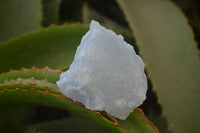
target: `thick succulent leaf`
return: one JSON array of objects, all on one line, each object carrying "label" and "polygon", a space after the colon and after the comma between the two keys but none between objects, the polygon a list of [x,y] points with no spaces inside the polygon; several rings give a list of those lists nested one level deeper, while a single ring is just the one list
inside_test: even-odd
[{"label": "thick succulent leaf", "polygon": [[159,114],[155,114],[151,112],[151,113],[146,114],[146,117],[152,122],[153,122],[158,129],[160,133],[170,133],[170,131],[169,131],[167,122],[166,117],[162,116],[164,115]]},{"label": "thick succulent leaf", "polygon": [[61,1],[62,0],[42,0],[43,10],[43,26],[48,26],[52,24],[57,24],[59,16],[59,8]]},{"label": "thick succulent leaf", "polygon": [[199,115],[200,109],[199,103],[200,99],[200,81],[199,83],[200,75],[200,66],[199,53],[191,28],[190,28],[186,19],[182,12],[175,5],[169,1],[165,0],[118,0],[123,10],[132,29],[138,45],[145,62],[149,76],[154,86],[160,103],[163,108],[165,114],[168,121],[169,128],[172,132],[177,133],[195,133],[200,132],[199,123],[200,123],[200,119]]},{"label": "thick succulent leaf", "polygon": [[14,89],[1,89],[0,92],[0,105],[11,105],[9,106],[16,105],[38,105],[52,107],[56,107],[62,109],[67,110],[73,113],[88,119],[92,120],[106,128],[112,132],[118,133],[117,132],[121,133],[124,132],[117,124],[106,119],[97,112],[92,111],[87,109],[82,105],[74,102],[62,95],[58,95],[47,91],[37,90],[33,88],[29,89],[25,89],[18,88]]},{"label": "thick succulent leaf", "polygon": [[52,83],[56,83],[56,81],[58,81],[60,77],[60,73],[63,71],[57,70],[53,70],[47,67],[40,69],[39,69],[35,67],[30,68],[32,69],[27,69],[23,68],[19,70],[15,71],[17,70],[12,70],[6,73],[1,74],[0,77],[0,83],[2,83],[6,81],[7,79],[7,81],[11,80],[15,80],[19,78],[27,79],[32,78],[36,79],[37,80],[47,80],[47,81]]},{"label": "thick succulent leaf", "polygon": [[19,78],[19,79],[8,81],[6,81],[1,84],[0,85],[0,90],[3,89],[14,89],[18,88],[29,89],[34,88],[38,90],[51,92],[52,93],[62,95],[61,91],[60,90],[57,86],[56,84],[51,83],[44,80],[37,80],[33,78],[29,79],[23,79]]},{"label": "thick succulent leaf", "polygon": [[[76,43],[76,46],[73,45],[73,41],[78,42],[83,34],[84,34],[83,30],[87,31],[89,26],[84,26],[77,24],[76,25],[72,25],[57,27],[53,27],[39,31],[30,33],[14,40],[4,43],[0,47],[0,58],[1,62],[5,62],[5,64],[0,67],[2,71],[8,71],[11,67],[16,69],[22,66],[29,67],[33,65],[41,68],[47,65],[53,66],[53,68],[59,68],[66,67],[66,64],[70,64],[73,58],[76,48],[79,43]],[[73,102],[62,95],[54,94],[54,92],[44,91],[47,88],[42,89],[38,88],[43,86],[40,85],[39,87],[34,86],[35,90],[28,85],[24,87],[20,86],[17,87],[17,85],[13,83],[8,85],[4,88],[1,89],[0,98],[0,104],[8,105],[12,104],[31,105],[41,105],[60,108],[68,110],[76,113],[89,119],[93,120],[109,129],[114,132],[123,132],[121,128],[112,128],[119,124],[115,121],[110,122],[106,119],[96,112],[90,111],[86,109],[78,104]],[[1,82],[6,82],[5,80],[17,79],[19,77],[24,78],[28,78],[35,77],[35,79],[43,80],[46,79],[50,82],[55,83],[59,77],[59,72],[53,72],[48,70],[45,72],[39,70],[35,68],[31,69],[23,69],[19,71],[11,71],[0,76]],[[55,35],[57,38],[56,40],[52,39]],[[66,33],[68,37],[66,39]],[[65,45],[66,41],[68,45]],[[52,78],[57,77],[54,79]]]},{"label": "thick succulent leaf", "polygon": [[0,44],[0,62],[4,64],[0,66],[0,73],[2,72],[6,72],[10,69],[19,69],[22,67],[31,68],[29,67],[35,66],[39,68],[42,68],[46,66],[49,66],[50,68],[57,69],[65,67],[70,64],[73,60],[77,46],[80,44],[81,38],[87,31],[89,27],[85,25],[75,24],[70,25],[56,26],[55,26],[26,34],[23,36],[9,41],[4,43]]},{"label": "thick succulent leaf", "polygon": [[[57,132],[61,133],[65,133],[66,131],[71,132],[77,132],[89,133],[87,132],[94,133],[92,132],[99,133],[107,133],[108,131],[102,128],[98,125],[89,120],[84,118],[71,115],[69,118],[65,119],[40,123],[34,125],[32,126],[42,132],[47,133],[53,133],[57,131]],[[136,108],[125,121],[119,121],[123,129],[128,133],[158,133],[158,131],[156,127],[149,121],[146,118],[143,113],[141,109]]]},{"label": "thick succulent leaf", "polygon": [[[106,113],[100,112],[102,113],[92,111],[87,109],[82,105],[78,103],[74,102],[62,95],[58,89],[52,87],[55,87],[55,85],[46,81],[41,81],[33,79],[15,79],[17,80],[6,81],[0,85],[0,103],[1,107],[14,107],[17,105],[20,107],[26,105],[37,105],[52,107],[56,107],[58,108],[67,110],[74,114],[81,116],[82,116],[79,120],[73,118],[72,116],[73,122],[79,122],[80,119],[83,119],[85,124],[88,123],[90,124],[86,126],[93,125],[101,129],[98,130],[101,131],[106,130],[104,129],[95,124],[91,124],[91,120],[102,126],[112,132],[124,132],[122,128],[131,133],[134,132],[141,132],[146,131],[150,133],[154,133],[157,131],[154,125],[149,122],[141,112],[138,108],[129,116],[127,120],[123,121],[121,121],[122,125],[121,129],[119,124],[116,120]],[[4,113],[1,118],[1,122],[5,123],[5,119],[6,120],[10,121],[12,119],[16,121],[19,118],[14,118],[19,116],[20,115],[16,115],[16,109],[9,110],[11,108],[7,108],[8,112],[4,111],[10,116],[8,117]],[[67,120],[68,124],[71,120]],[[15,113],[9,112],[10,111],[14,111]],[[39,129],[42,128],[40,124]],[[19,108],[19,112],[22,109],[20,108]],[[131,127],[131,130],[128,128]],[[33,126],[36,127],[38,126]],[[44,126],[43,129],[45,128]]]},{"label": "thick succulent leaf", "polygon": [[41,4],[41,0],[13,0],[0,0],[0,17],[1,15],[0,22],[0,42],[5,41],[11,38],[11,37],[15,37],[18,36],[23,33],[28,32],[31,30],[34,30],[39,28],[42,20]]},{"label": "thick succulent leaf", "polygon": [[[31,32],[22,36],[4,43],[0,44],[0,62],[5,63],[2,65],[0,65],[0,73],[9,71],[9,69],[19,69],[22,67],[31,68],[29,67],[35,66],[39,68],[44,68],[42,67],[48,66],[54,69],[58,69],[67,70],[62,68],[64,68],[70,67],[69,66],[73,60],[77,46],[79,45],[82,37],[88,30],[89,27],[87,25],[75,24],[66,24],[68,25],[58,26],[53,26],[49,28],[38,30],[40,31]],[[125,38],[126,41],[132,44],[134,43],[134,39],[129,36],[123,34]]]},{"label": "thick succulent leaf", "polygon": [[128,118],[127,119],[123,121],[119,121],[120,124],[124,130],[128,133],[159,133],[158,129],[146,118],[142,110],[137,108],[128,116]]},{"label": "thick succulent leaf", "polygon": [[[16,112],[15,106],[20,107],[26,105],[41,105],[51,107],[55,107],[71,111],[71,113],[77,114],[86,118],[90,120],[96,121],[99,125],[102,125],[105,129],[105,127],[114,132],[123,132],[122,128],[117,127],[119,126],[117,122],[108,120],[101,115],[100,113],[88,110],[82,105],[78,103],[72,102],[72,101],[61,94],[60,90],[55,84],[48,82],[44,80],[37,80],[32,78],[30,79],[22,79],[20,78],[15,80],[5,81],[1,84],[0,85],[0,100],[2,100],[2,102],[0,102],[0,107],[4,107],[9,111],[3,111],[7,114],[6,116],[4,112],[2,115],[3,116],[0,123],[3,123],[3,126],[6,125],[5,120],[8,120],[8,123],[13,124],[12,120],[16,121],[16,129],[21,129],[21,125],[17,124],[18,119],[20,112],[22,108],[19,108],[19,113]],[[5,107],[13,107],[13,109],[7,108]],[[9,95],[11,91],[12,93],[13,94]],[[43,71],[45,71],[44,68]],[[29,73],[28,70],[27,73]],[[15,113],[12,112],[14,111]]]}]

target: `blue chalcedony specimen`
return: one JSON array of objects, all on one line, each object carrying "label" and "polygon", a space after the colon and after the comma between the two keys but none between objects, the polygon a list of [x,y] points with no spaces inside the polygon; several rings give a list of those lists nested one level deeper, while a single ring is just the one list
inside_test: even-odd
[{"label": "blue chalcedony specimen", "polygon": [[143,61],[140,56],[136,54],[133,47],[129,44],[124,41],[122,35],[116,35],[112,30],[108,30],[103,27],[96,21],[91,21],[90,29],[83,37],[80,44],[77,49],[74,60],[69,69],[65,72],[61,74],[60,79],[57,83],[63,94],[68,97],[85,105],[85,107],[92,110],[105,111],[111,115],[117,118],[122,119],[126,119],[128,115],[132,112],[134,108],[142,104],[146,97],[147,85],[147,81],[146,76],[144,72],[144,65]]}]

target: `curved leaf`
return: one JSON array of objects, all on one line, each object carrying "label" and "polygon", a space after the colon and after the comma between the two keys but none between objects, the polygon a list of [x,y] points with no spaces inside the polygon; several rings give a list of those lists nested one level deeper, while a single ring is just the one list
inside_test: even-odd
[{"label": "curved leaf", "polygon": [[200,68],[199,51],[196,44],[191,28],[190,28],[186,19],[182,12],[175,5],[169,1],[165,0],[118,0],[127,17],[127,19],[133,31],[147,67],[147,71],[152,81],[164,112],[168,121],[169,128],[172,132],[177,133],[196,133],[200,132],[199,123],[200,123],[200,119],[199,115],[200,109],[199,103],[200,99],[200,81],[199,83],[200,75]]},{"label": "curved leaf", "polygon": [[[0,102],[0,107],[4,106],[7,107],[7,106],[11,107],[17,105],[19,107],[26,105],[41,105],[51,107],[55,107],[67,110],[79,115],[79,116],[83,116],[94,121],[107,128],[114,131],[122,132],[124,131],[116,126],[119,126],[115,122],[107,120],[107,119],[103,117],[100,113],[92,111],[87,109],[82,105],[78,103],[74,102],[62,95],[59,88],[55,84],[48,82],[45,80],[37,80],[33,78],[29,79],[23,79],[19,78],[17,79],[8,81],[4,81],[0,86],[0,100],[4,99],[4,100]],[[30,70],[25,72],[29,75],[28,73],[33,72],[33,70],[37,70],[37,72],[44,73],[41,71],[46,71],[55,72],[55,71],[45,68],[47,69],[39,69],[36,68],[32,69],[28,69]],[[17,113],[8,112],[9,116],[19,117],[19,115],[14,115]],[[8,92],[12,92],[11,96],[10,94],[9,96]],[[19,120],[16,118],[11,118],[14,120]],[[116,128],[115,127],[118,129],[113,129],[111,128]],[[20,107],[19,111],[22,109]],[[10,119],[7,120],[10,122]],[[5,118],[8,118],[5,116],[4,114]],[[25,70],[27,69],[22,69]],[[4,119],[3,122],[4,124]]]},{"label": "curved leaf", "polygon": [[124,132],[121,128],[117,126],[112,122],[106,119],[100,115],[101,114],[87,109],[80,104],[72,101],[64,96],[55,94],[45,91],[37,90],[33,88],[29,89],[22,89],[18,88],[16,89],[1,89],[0,94],[0,102],[1,106],[4,105],[39,105],[51,107],[56,107],[61,109],[68,110],[73,113],[89,119],[94,121],[106,128],[112,132],[119,133],[117,132],[122,133]]},{"label": "curved leaf", "polygon": [[35,67],[30,68],[32,69],[27,69],[23,68],[20,70],[12,70],[6,73],[0,74],[0,83],[2,83],[7,80],[9,81],[10,80],[15,80],[19,78],[27,79],[32,78],[39,80],[47,80],[47,81],[52,83],[56,83],[56,81],[58,81],[60,77],[60,73],[63,71],[57,70],[53,70],[47,67],[43,68],[44,69],[39,69]]},{"label": "curved leaf", "polygon": [[[138,108],[129,116],[127,120],[123,121],[121,121],[122,125],[121,129],[120,126],[118,122],[108,114],[104,112],[98,113],[100,112],[95,112],[87,109],[82,105],[76,102],[74,102],[62,95],[56,85],[48,82],[47,81],[31,79],[20,79],[5,81],[1,84],[0,85],[0,107],[4,106],[8,107],[7,106],[11,107],[17,105],[20,107],[26,105],[39,105],[51,107],[56,107],[62,109],[64,109],[83,117],[94,121],[113,132],[124,132],[122,128],[131,133],[133,132],[137,132],[146,131],[150,133],[152,132],[152,133],[156,132],[156,128],[151,124],[148,121]],[[8,112],[9,116],[19,117],[18,116],[20,115],[14,115],[17,113]],[[19,120],[16,118],[11,118],[14,120]],[[131,126],[131,130],[127,127],[127,126]],[[4,117],[7,118],[7,116]]]},{"label": "curved leaf", "polygon": [[125,131],[127,131],[127,133],[159,133],[158,129],[146,118],[142,110],[137,108],[128,116],[128,118],[127,119],[123,121],[119,121],[120,124]]},{"label": "curved leaf", "polygon": [[6,72],[10,69],[19,69],[22,67],[31,68],[29,67],[35,66],[39,68],[44,68],[42,67],[48,66],[53,69],[57,69],[65,67],[71,63],[75,54],[76,49],[79,44],[80,44],[81,38],[88,29],[89,27],[85,25],[75,24],[70,25],[57,26],[55,26],[26,34],[23,36],[9,41],[4,43],[0,44],[0,62],[5,63],[2,65],[0,65],[0,73],[2,72]]},{"label": "curved leaf", "polygon": [[[0,44],[0,62],[5,63],[2,65],[0,65],[0,73],[9,71],[9,69],[19,69],[22,67],[29,68],[33,66],[40,68],[47,66],[53,69],[67,68],[72,61],[77,47],[80,43],[82,37],[88,30],[89,26],[85,25],[77,24],[67,24],[69,25],[57,26],[53,26],[49,28],[38,30],[40,31],[31,32],[21,37]],[[134,39],[130,37],[125,35],[125,40],[132,44],[134,43]]]},{"label": "curved leaf", "polygon": [[[76,48],[79,43],[77,43],[85,32],[88,30],[88,26],[85,26],[78,24],[74,25],[69,25],[54,27],[52,27],[38,31],[27,34],[22,37],[7,42],[0,45],[0,61],[5,63],[0,68],[1,72],[7,71],[11,68],[18,69],[22,67],[28,67],[35,66],[41,68],[47,65],[53,68],[61,68],[66,67],[66,64],[70,64],[73,58]],[[124,132],[121,128],[114,126],[117,125],[118,127],[117,121],[110,121],[101,116],[100,113],[91,111],[86,109],[81,105],[72,101],[61,95],[55,94],[52,90],[51,92],[47,91],[45,87],[41,85],[34,84],[35,86],[28,85],[24,83],[19,84],[11,83],[13,81],[1,88],[0,97],[0,104],[3,105],[40,105],[59,108],[71,111],[79,115],[87,118],[97,122],[113,132]],[[48,79],[49,82],[55,83],[59,77],[59,72],[50,72],[47,69],[46,73],[35,68],[31,69],[23,69],[19,71],[11,71],[7,73],[0,75],[0,81],[6,83],[5,79],[9,80],[13,79],[17,80],[18,77],[25,78],[29,78],[33,77],[36,79],[41,80]]]},{"label": "curved leaf", "polygon": [[0,90],[3,89],[14,89],[18,88],[29,89],[34,88],[38,90],[45,91],[47,91],[55,94],[62,95],[61,91],[60,90],[57,86],[58,85],[42,80],[37,80],[33,78],[29,79],[20,79],[22,78],[14,80],[3,82],[5,83],[0,84]]}]

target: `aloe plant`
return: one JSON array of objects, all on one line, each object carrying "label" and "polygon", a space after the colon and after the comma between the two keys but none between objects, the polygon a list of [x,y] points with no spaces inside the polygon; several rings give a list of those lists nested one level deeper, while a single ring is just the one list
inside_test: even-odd
[{"label": "aloe plant", "polygon": [[[29,66],[30,64],[27,60],[27,64],[22,64],[19,66],[12,65],[12,64],[5,69],[2,66],[1,70],[5,72],[0,75],[0,81],[1,83],[0,88],[1,92],[0,93],[1,105],[12,105],[14,106],[19,105],[23,106],[28,105],[43,106],[54,107],[69,111],[74,114],[88,119],[100,125],[105,128],[109,131],[114,132],[125,132],[122,126],[120,126],[119,122],[107,114],[102,116],[100,112],[96,112],[86,109],[83,105],[74,102],[62,95],[59,88],[57,87],[55,83],[59,78],[59,76],[62,71],[58,69],[59,70],[53,70],[48,67],[42,68],[40,69],[35,67],[29,68],[31,69],[22,68],[19,70],[11,70],[7,72],[7,68],[17,69],[23,66]],[[88,27],[78,24],[72,25],[68,25],[51,27],[47,29],[43,29],[39,31],[29,33],[23,36],[11,41],[6,42],[1,44],[2,48],[1,56],[1,60],[6,60],[7,64],[12,63],[13,59],[9,60],[6,55],[12,55],[12,51],[11,53],[2,52],[6,49],[15,49],[11,48],[17,45],[21,45],[21,51],[24,55],[24,57],[35,58],[27,55],[25,55],[30,53],[23,52],[24,47],[29,43],[22,43],[23,41],[30,42],[39,47],[42,45],[36,41],[38,43],[34,43],[35,38],[42,37],[42,42],[43,44],[46,38],[48,41],[47,46],[43,48],[48,52],[44,53],[38,57],[36,56],[38,61],[33,64],[35,66],[42,67],[41,60],[46,59],[47,55],[51,56],[52,52],[45,48],[49,48],[53,43],[56,50],[56,44],[50,40],[48,40],[46,36],[50,36],[48,31],[54,30],[53,34],[61,35],[61,33],[71,31],[76,31],[78,25],[80,31],[76,36],[79,40],[81,36],[79,36],[82,32],[81,27],[88,29]],[[66,42],[70,43],[73,38],[72,37],[73,32],[69,35],[65,34],[65,36],[59,38],[61,45],[65,48],[60,48],[58,52],[65,53],[67,48],[70,52],[64,56],[67,56],[64,58],[72,58],[75,51],[71,43],[66,46]],[[142,121],[137,121],[136,123],[144,126],[148,130],[155,132],[157,132],[156,128],[150,124],[144,117],[145,117],[140,110],[136,109],[133,113],[134,116],[143,118]],[[55,68],[57,67],[63,69],[64,66],[71,62],[67,62],[60,65],[59,63],[53,64]],[[143,127],[133,127],[137,130],[143,130]],[[16,56],[16,60],[19,60],[20,58]],[[59,55],[55,58],[59,59]],[[66,41],[67,38],[70,41]],[[69,30],[72,28],[74,30]],[[55,56],[57,53],[55,51]]]},{"label": "aloe plant", "polygon": [[[198,123],[200,122],[198,113],[200,108],[198,104],[199,98],[199,90],[200,68],[199,54],[192,31],[183,14],[173,3],[166,0],[120,0],[107,2],[106,8],[110,6],[112,10],[108,10],[113,15],[115,11],[120,14],[120,18],[112,17],[108,16],[98,8],[103,2],[96,1],[97,5],[89,0],[85,2],[79,0],[71,10],[81,11],[80,6],[84,7],[82,12],[75,12],[80,15],[86,24],[78,23],[71,23],[73,19],[60,18],[65,14],[70,16],[70,12],[63,12],[63,6],[68,2],[63,0],[36,0],[22,1],[0,0],[0,12],[1,16],[0,27],[0,126],[0,132],[48,133],[59,132],[85,132],[142,133],[152,133],[165,132],[180,133],[191,132],[195,133],[199,132]],[[119,120],[102,111],[93,111],[86,108],[81,104],[73,101],[62,94],[56,83],[59,79],[62,72],[67,70],[73,60],[77,46],[80,44],[81,38],[89,29],[89,23],[90,19],[100,19],[105,26],[115,27],[114,30],[124,35],[126,41],[138,48],[145,61],[147,73],[151,81],[158,99],[157,104],[162,107],[162,114],[155,114],[151,106],[145,104],[132,112],[126,120]],[[43,115],[39,109],[46,107],[47,109]],[[47,118],[43,118],[48,112],[54,109]],[[59,111],[63,112],[63,115],[58,117]],[[120,22],[127,22],[130,26],[130,28],[125,24]],[[131,29],[133,32],[133,36],[129,34]],[[85,5],[92,7],[91,9],[85,7]],[[160,119],[167,119],[166,123]],[[147,110],[145,115],[142,109]],[[60,25],[65,20],[67,23]],[[73,20],[77,20],[76,15]],[[149,98],[145,101],[148,103]],[[164,127],[168,127],[169,131]]]},{"label": "aloe plant", "polygon": [[[196,44],[192,31],[184,15],[179,8],[175,6],[175,4],[169,1],[157,0],[153,0],[149,1],[145,0],[118,0],[125,13],[142,54],[146,63],[148,73],[151,78],[160,102],[166,117],[168,121],[169,129],[172,133],[186,133],[191,132],[195,133],[200,132],[198,124],[200,121],[199,113],[200,109],[198,101],[200,101],[200,89],[199,91],[200,83],[199,81],[200,77],[200,69],[199,51]],[[193,112],[189,115],[188,112]]]}]

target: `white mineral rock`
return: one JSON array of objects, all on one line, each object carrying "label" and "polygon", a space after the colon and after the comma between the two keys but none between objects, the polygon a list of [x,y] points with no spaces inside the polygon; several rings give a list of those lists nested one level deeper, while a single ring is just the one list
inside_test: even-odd
[{"label": "white mineral rock", "polygon": [[132,112],[134,108],[142,104],[146,97],[147,84],[147,80],[144,71],[144,65],[143,61],[135,52],[133,47],[124,41],[122,35],[116,35],[112,30],[108,30],[103,27],[96,21],[91,21],[90,29],[83,37],[80,44],[77,49],[74,60],[69,69],[69,70],[61,74],[60,79],[57,83],[63,94],[68,97],[85,105],[85,107],[92,110],[105,111],[111,115],[117,118],[125,120],[131,111]]}]

